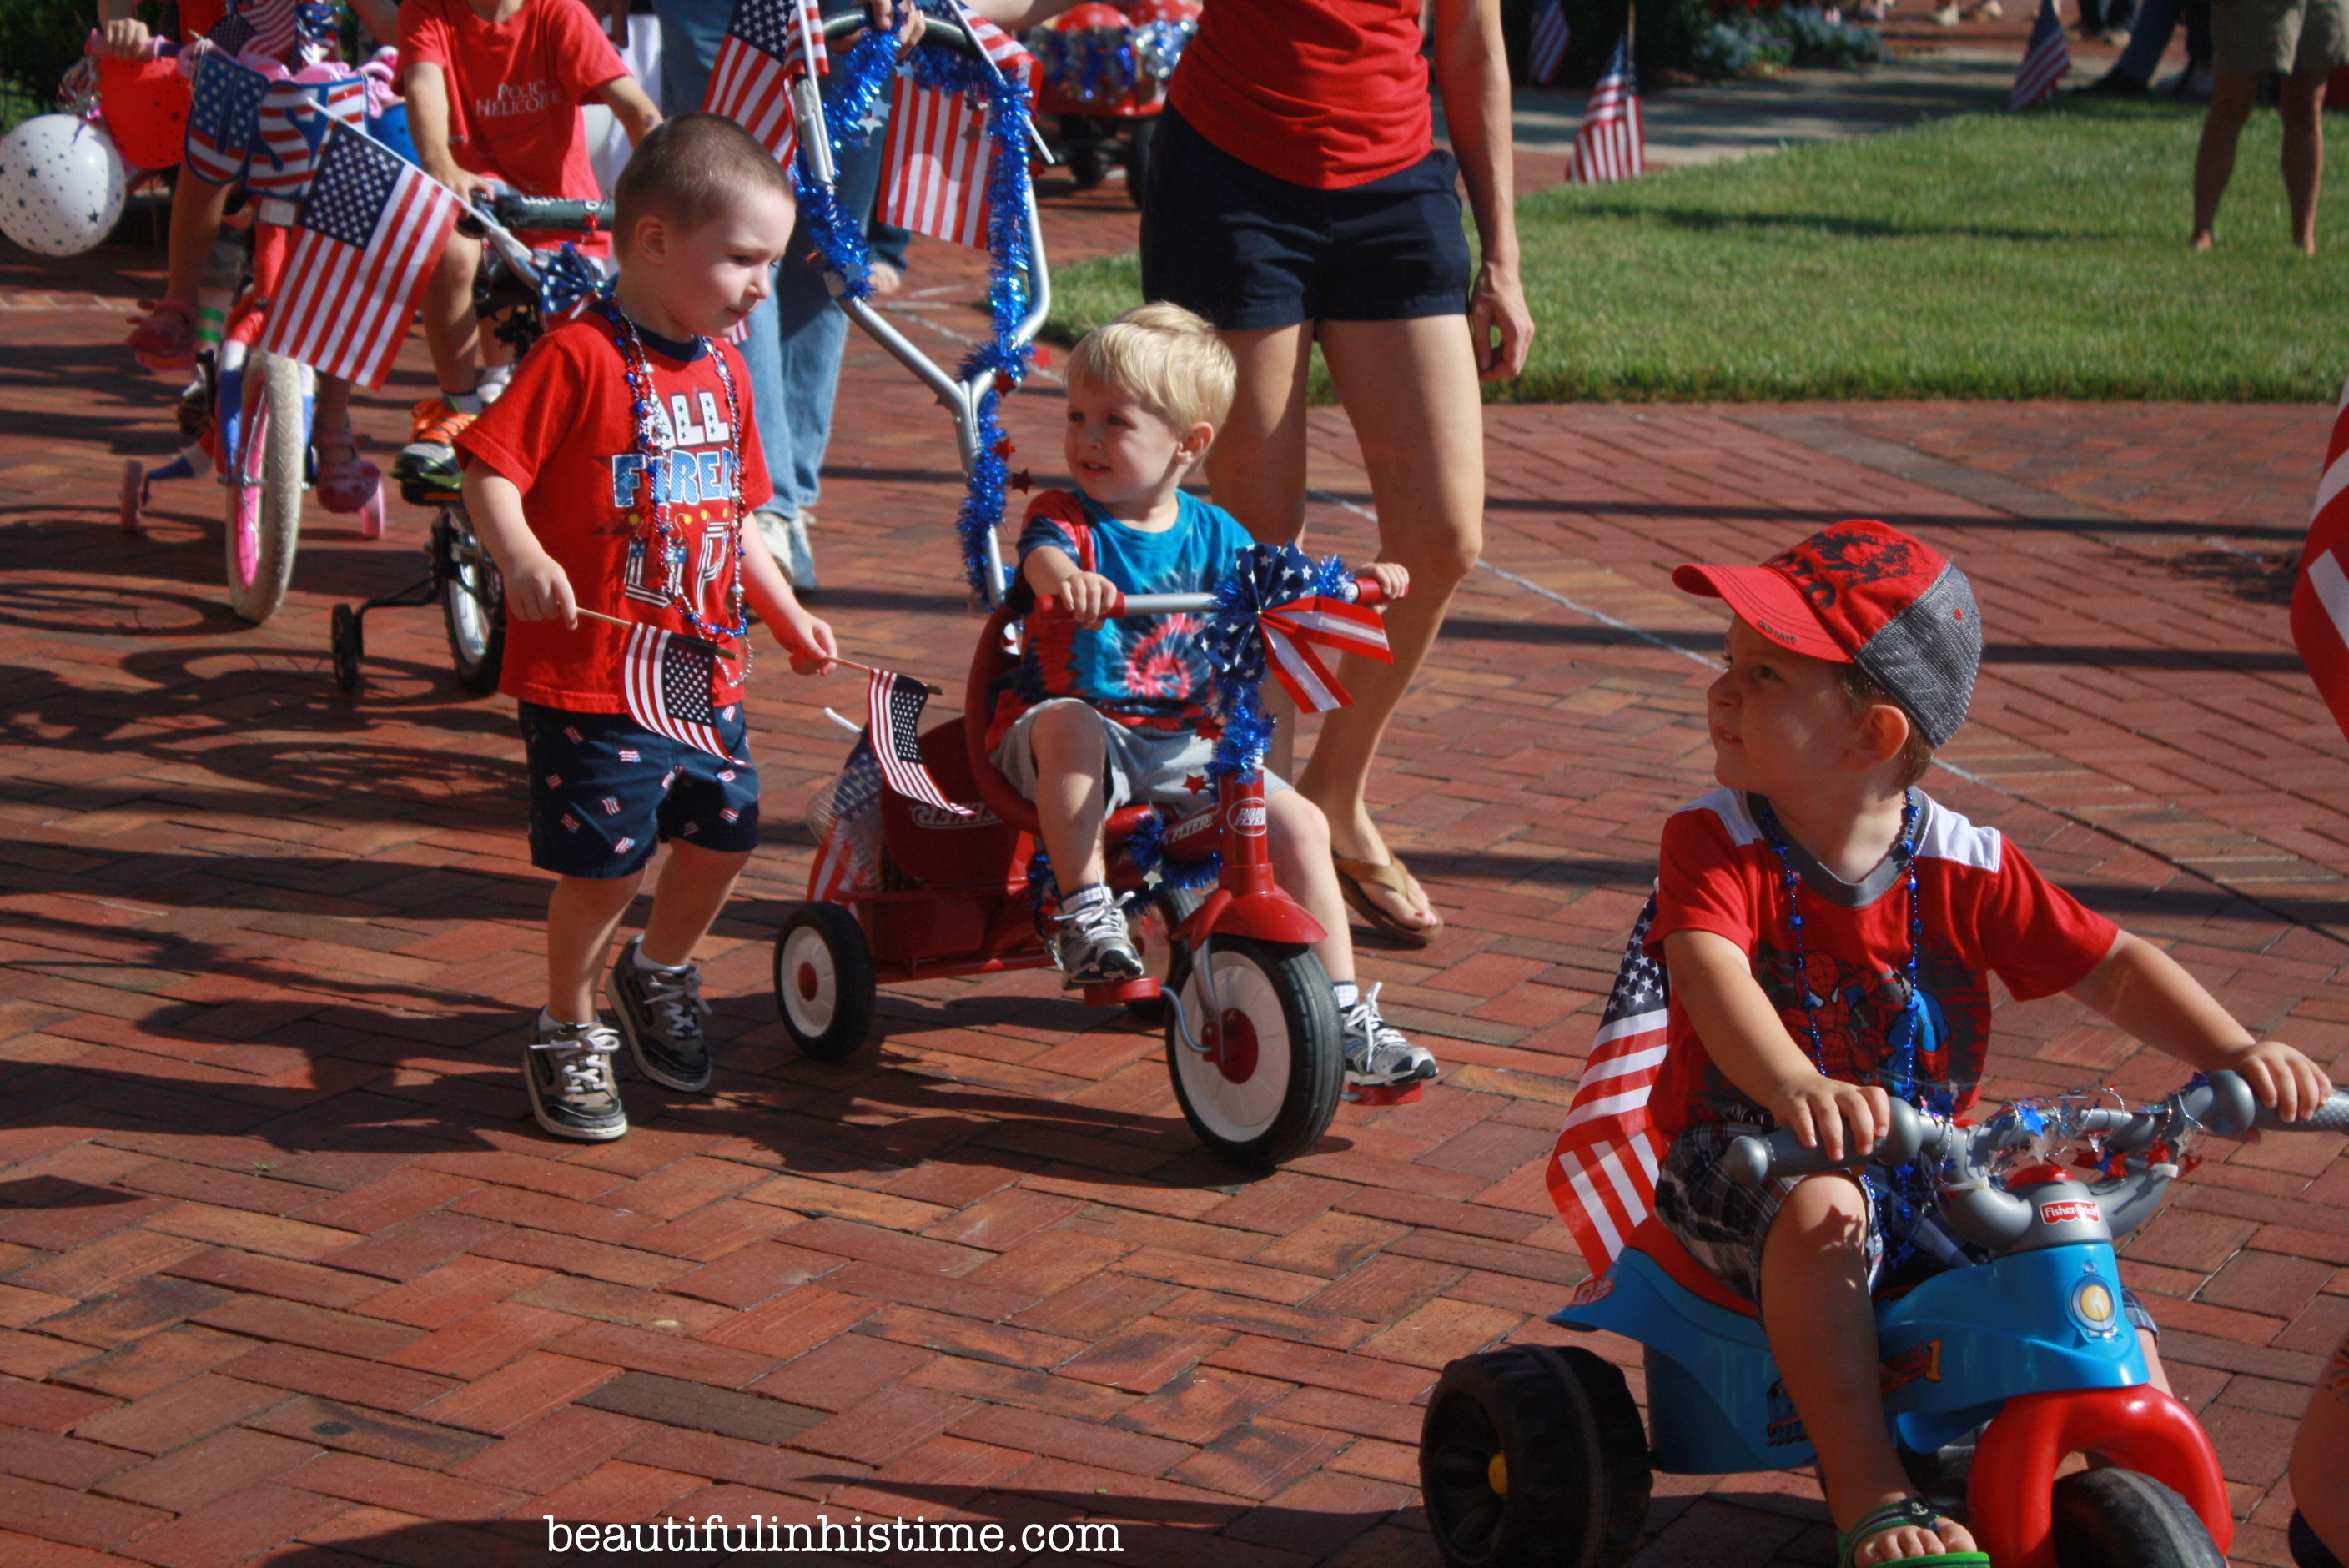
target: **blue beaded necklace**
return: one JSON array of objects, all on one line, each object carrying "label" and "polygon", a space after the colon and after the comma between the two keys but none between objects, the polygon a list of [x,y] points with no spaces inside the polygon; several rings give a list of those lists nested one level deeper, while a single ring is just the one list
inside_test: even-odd
[{"label": "blue beaded necklace", "polygon": [[635,322],[616,306],[615,284],[607,282],[592,296],[595,306],[612,326],[623,347],[624,375],[629,387],[644,483],[649,490],[648,538],[641,544],[661,562],[658,590],[697,634],[716,642],[740,642],[743,651],[743,677],[748,678],[750,658],[743,574],[745,511],[741,498],[742,420],[735,382],[724,355],[701,336],[695,343],[711,357],[724,393],[729,430],[729,462],[732,486],[732,574],[728,598],[735,624],[719,626],[703,619],[695,607],[695,596],[686,592],[686,551],[671,515],[667,469],[662,459],[668,449],[659,437],[660,422],[649,357]]}]

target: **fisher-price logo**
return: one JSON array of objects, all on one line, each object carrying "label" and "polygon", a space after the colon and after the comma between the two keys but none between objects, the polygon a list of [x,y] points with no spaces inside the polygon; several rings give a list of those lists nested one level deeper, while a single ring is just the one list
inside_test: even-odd
[{"label": "fisher-price logo", "polygon": [[1263,836],[1267,831],[1268,814],[1266,806],[1260,800],[1239,805],[1232,811],[1231,823],[1234,831],[1244,836]]},{"label": "fisher-price logo", "polygon": [[2039,1207],[2040,1219],[2044,1223],[2054,1225],[2078,1222],[2101,1222],[2101,1210],[2095,1202],[2085,1200],[2064,1200],[2042,1203]]}]

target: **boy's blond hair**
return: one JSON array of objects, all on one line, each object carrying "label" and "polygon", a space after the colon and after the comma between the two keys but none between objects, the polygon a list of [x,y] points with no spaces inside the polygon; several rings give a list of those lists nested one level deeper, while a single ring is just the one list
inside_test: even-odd
[{"label": "boy's blond hair", "polygon": [[1071,353],[1066,377],[1122,394],[1152,408],[1180,432],[1202,422],[1220,428],[1234,400],[1237,374],[1235,358],[1207,321],[1180,305],[1160,301],[1131,309],[1086,335]]},{"label": "boy's blond hair", "polygon": [[735,121],[720,116],[696,112],[668,118],[648,133],[635,149],[614,190],[614,229],[621,254],[632,248],[637,221],[658,214],[687,232],[731,211],[747,191],[764,186],[790,199],[795,194],[789,176],[767,149]]}]

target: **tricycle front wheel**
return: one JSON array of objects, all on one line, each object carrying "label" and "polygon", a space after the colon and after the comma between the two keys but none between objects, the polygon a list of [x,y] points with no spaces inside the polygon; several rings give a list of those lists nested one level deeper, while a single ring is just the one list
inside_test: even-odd
[{"label": "tricycle front wheel", "polygon": [[2078,1472],[2054,1484],[2054,1538],[2060,1568],[2225,1568],[2226,1562],[2199,1515],[2183,1496],[2155,1478],[2134,1470],[2111,1468]]},{"label": "tricycle front wheel", "polygon": [[1326,971],[1310,949],[1235,936],[1211,937],[1213,1006],[1200,967],[1187,950],[1177,950],[1166,989],[1180,1000],[1179,1015],[1169,1009],[1165,1052],[1183,1115],[1204,1143],[1234,1163],[1261,1171],[1311,1149],[1330,1125],[1344,1088],[1342,1026]]}]

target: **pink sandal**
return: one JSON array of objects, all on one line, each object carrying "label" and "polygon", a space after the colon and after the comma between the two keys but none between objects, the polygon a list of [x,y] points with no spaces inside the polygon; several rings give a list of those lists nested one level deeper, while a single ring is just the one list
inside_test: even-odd
[{"label": "pink sandal", "polygon": [[[339,430],[316,432],[313,444],[317,457],[316,491],[319,504],[328,512],[341,514],[357,513],[379,492],[380,469],[358,456],[363,440],[347,423]],[[331,460],[326,454],[338,449],[348,455]]]},{"label": "pink sandal", "polygon": [[158,302],[141,302],[147,315],[132,319],[133,329],[125,343],[143,367],[156,372],[192,369],[195,360],[196,321],[193,311],[184,302],[169,299]]}]

